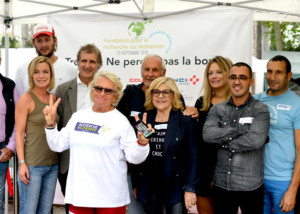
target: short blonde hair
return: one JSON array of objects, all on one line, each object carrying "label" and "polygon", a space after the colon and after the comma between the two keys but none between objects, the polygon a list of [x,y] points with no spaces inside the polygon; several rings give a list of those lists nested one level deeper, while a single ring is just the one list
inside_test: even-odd
[{"label": "short blonde hair", "polygon": [[156,78],[151,84],[149,88],[146,93],[146,99],[144,107],[145,105],[146,110],[151,110],[155,108],[152,101],[152,91],[153,89],[157,89],[162,85],[164,84],[165,85],[173,92],[172,109],[178,111],[180,110],[181,112],[183,109],[183,104],[181,100],[181,96],[179,92],[178,88],[175,82],[172,78],[166,77],[158,77],[160,78]]},{"label": "short blonde hair", "polygon": [[[95,90],[94,87],[96,84],[99,78],[103,77],[113,82],[113,83],[115,87],[115,93],[117,96],[113,103],[112,102],[112,106],[116,107],[120,100],[123,94],[123,87],[118,77],[114,74],[108,71],[98,71],[94,76],[94,77],[90,84],[89,83],[90,92],[90,96],[93,90]],[[91,97],[92,99],[92,96]]]},{"label": "short blonde hair", "polygon": [[36,68],[38,64],[42,63],[46,63],[49,65],[50,71],[50,82],[47,88],[50,92],[55,86],[55,75],[53,66],[49,58],[44,56],[39,56],[35,58],[30,62],[30,63],[28,67],[28,76],[29,88],[32,89],[36,86],[35,85],[32,77]]}]

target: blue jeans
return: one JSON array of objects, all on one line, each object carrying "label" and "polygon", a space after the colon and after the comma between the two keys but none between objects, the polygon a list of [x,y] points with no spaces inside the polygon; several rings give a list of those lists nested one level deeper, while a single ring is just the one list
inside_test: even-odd
[{"label": "blue jeans", "polygon": [[28,166],[29,173],[30,179],[30,183],[27,185],[22,182],[18,175],[18,180],[20,196],[20,214],[47,214],[51,213],[52,206],[54,197],[57,179],[58,171],[58,163],[53,165],[41,166],[36,166],[34,167]]},{"label": "blue jeans", "polygon": [[[281,200],[284,194],[287,190],[290,184],[290,181],[278,181],[264,180],[264,206],[264,214],[282,214],[281,209],[283,208],[279,207]],[[285,214],[294,214],[294,209],[289,212],[285,212]],[[272,208],[273,210],[275,212],[272,212]]]},{"label": "blue jeans", "polygon": [[[5,185],[7,172],[8,166],[8,162],[0,162],[0,214],[3,214],[4,212],[4,203],[5,189]],[[6,146],[5,143],[0,143],[0,156],[1,154],[1,149],[5,147]]]}]

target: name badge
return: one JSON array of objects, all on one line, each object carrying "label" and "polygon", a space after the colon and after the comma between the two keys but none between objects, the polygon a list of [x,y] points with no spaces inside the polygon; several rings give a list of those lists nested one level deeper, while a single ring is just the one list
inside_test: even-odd
[{"label": "name badge", "polygon": [[132,117],[136,117],[134,116],[140,113],[140,112],[135,111],[131,111],[131,112],[130,116]]},{"label": "name badge", "polygon": [[243,117],[239,119],[239,123],[242,124],[252,124],[254,118],[252,117]]},{"label": "name badge", "polygon": [[159,130],[163,129],[167,129],[168,125],[169,124],[158,124],[160,125],[156,125],[155,124],[154,129]]},{"label": "name badge", "polygon": [[86,132],[95,134],[99,134],[99,129],[100,131],[101,126],[92,124],[77,122],[76,127],[75,125],[75,130],[78,131]]},{"label": "name badge", "polygon": [[277,105],[277,109],[282,110],[289,110],[287,111],[291,110],[292,106],[289,105],[279,104]]}]

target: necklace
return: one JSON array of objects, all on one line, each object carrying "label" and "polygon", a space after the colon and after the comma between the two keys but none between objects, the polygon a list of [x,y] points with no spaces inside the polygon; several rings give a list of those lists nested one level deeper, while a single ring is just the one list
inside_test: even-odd
[{"label": "necklace", "polygon": [[43,97],[34,87],[34,90],[39,97],[45,102],[47,102],[47,100],[49,96],[48,91],[46,97]]}]

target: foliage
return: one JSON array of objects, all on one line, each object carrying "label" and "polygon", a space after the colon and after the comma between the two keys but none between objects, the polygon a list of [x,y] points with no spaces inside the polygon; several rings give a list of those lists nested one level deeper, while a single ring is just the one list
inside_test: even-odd
[{"label": "foliage", "polygon": [[26,43],[22,46],[25,48],[33,48],[32,40],[27,38],[24,38],[25,42]]},{"label": "foliage", "polygon": [[[300,51],[300,23],[296,23],[294,22],[292,23],[280,22],[282,40],[283,44],[283,50],[286,51]],[[274,22],[264,22],[264,26],[267,30],[267,32],[265,32],[265,36],[270,38],[270,50],[276,50],[275,26]]]},{"label": "foliage", "polygon": [[[18,48],[19,46],[19,42],[17,38],[15,37],[11,38],[13,37],[9,37],[9,48]],[[5,36],[2,36],[1,41],[0,47],[3,48],[5,48]]]}]

